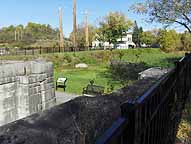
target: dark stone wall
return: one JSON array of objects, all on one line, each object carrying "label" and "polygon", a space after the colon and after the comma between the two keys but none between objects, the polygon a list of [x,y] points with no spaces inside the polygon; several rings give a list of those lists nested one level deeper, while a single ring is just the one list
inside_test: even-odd
[{"label": "dark stone wall", "polygon": [[26,118],[4,126],[0,128],[0,144],[94,144],[97,138],[103,134],[106,129],[110,127],[115,120],[120,116],[120,106],[124,101],[135,98],[143,94],[145,90],[151,86],[155,80],[148,79],[146,80],[140,80],[131,86],[121,89],[109,95],[102,96],[96,97],[80,97],[61,105],[55,107],[49,110],[31,116]]}]

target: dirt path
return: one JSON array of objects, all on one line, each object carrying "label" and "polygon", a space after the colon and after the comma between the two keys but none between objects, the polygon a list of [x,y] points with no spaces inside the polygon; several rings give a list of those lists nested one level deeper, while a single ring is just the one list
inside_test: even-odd
[{"label": "dirt path", "polygon": [[59,92],[57,91],[55,92],[57,101],[57,105],[67,102],[77,97],[79,97],[79,95],[69,93],[63,92]]}]

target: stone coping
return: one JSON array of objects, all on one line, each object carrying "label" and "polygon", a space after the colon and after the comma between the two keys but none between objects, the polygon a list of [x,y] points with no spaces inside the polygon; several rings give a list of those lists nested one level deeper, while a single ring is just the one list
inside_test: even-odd
[{"label": "stone coping", "polygon": [[131,86],[125,87],[108,95],[96,97],[79,97],[66,103],[56,106],[49,110],[43,111],[45,112],[35,114],[26,118],[19,120],[4,126],[0,128],[0,144],[6,144],[10,143],[13,144],[53,144],[57,143],[68,144],[84,144],[84,140],[88,144],[94,144],[96,139],[104,133],[120,115],[120,105],[125,101],[129,99],[135,98],[141,95],[152,85],[155,80],[150,79],[139,80]]}]

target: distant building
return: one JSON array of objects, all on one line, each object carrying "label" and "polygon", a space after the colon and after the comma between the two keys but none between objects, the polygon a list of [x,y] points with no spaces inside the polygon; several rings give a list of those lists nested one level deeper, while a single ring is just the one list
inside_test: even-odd
[{"label": "distant building", "polygon": [[[118,41],[115,47],[117,49],[127,49],[136,47],[135,43],[132,41],[132,33],[128,32],[130,33],[126,33],[126,35],[121,38],[116,41]],[[92,42],[92,46],[96,48],[97,47],[104,47],[104,49],[109,48],[114,48],[114,44],[109,44],[109,42],[106,42],[100,41],[96,39],[96,40]]]}]

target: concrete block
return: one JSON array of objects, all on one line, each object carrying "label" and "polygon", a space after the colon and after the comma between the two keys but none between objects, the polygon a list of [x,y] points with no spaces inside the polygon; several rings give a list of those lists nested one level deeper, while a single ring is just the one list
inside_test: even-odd
[{"label": "concrete block", "polygon": [[0,94],[3,93],[3,94],[7,92],[14,91],[16,91],[17,87],[17,85],[14,81],[14,83],[9,83],[1,85],[0,86]]},{"label": "concrete block", "polygon": [[45,84],[40,84],[41,88],[41,91],[44,91],[49,90],[53,88],[54,88],[54,84],[52,83],[43,83]]},{"label": "concrete block", "polygon": [[18,119],[23,118],[32,114],[49,108],[55,105],[56,101],[54,88],[53,71],[53,66],[51,62],[31,61],[27,62],[5,61],[0,67],[0,125],[8,123]]},{"label": "concrete block", "polygon": [[55,93],[53,88],[45,91],[43,91],[41,92],[42,96],[42,101],[45,102],[54,98],[55,97]]}]

